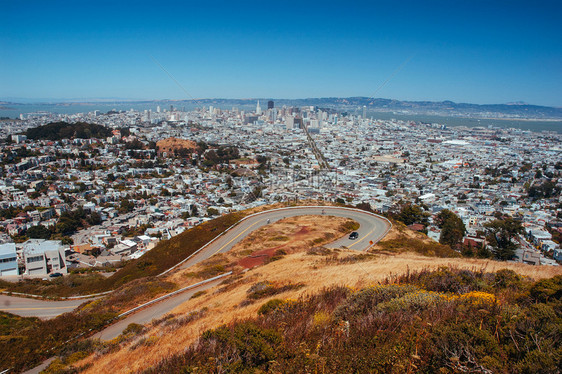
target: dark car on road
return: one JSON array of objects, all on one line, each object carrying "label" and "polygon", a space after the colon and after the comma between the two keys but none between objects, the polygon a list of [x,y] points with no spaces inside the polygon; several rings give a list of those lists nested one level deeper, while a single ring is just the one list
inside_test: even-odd
[{"label": "dark car on road", "polygon": [[63,275],[63,274],[56,272],[57,273],[53,273],[49,275],[51,278],[62,277]]},{"label": "dark car on road", "polygon": [[357,239],[359,235],[358,232],[354,232],[356,231],[352,232],[349,236],[349,239],[352,240],[353,240]]}]

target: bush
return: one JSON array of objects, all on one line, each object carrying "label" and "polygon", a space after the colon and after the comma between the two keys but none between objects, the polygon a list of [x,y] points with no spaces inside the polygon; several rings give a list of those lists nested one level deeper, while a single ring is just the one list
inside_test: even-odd
[{"label": "bush", "polygon": [[247,291],[247,297],[254,300],[263,298],[271,296],[292,290],[298,289],[304,287],[304,284],[300,283],[294,284],[291,283],[283,285],[276,285],[272,283],[267,281],[265,281],[256,283],[250,287]]},{"label": "bush", "polygon": [[[365,288],[355,292],[345,287],[331,287],[318,294],[295,301],[275,299],[261,305],[256,318],[231,324],[203,333],[197,345],[191,346],[187,351],[168,358],[146,372],[150,373],[175,372],[206,372],[257,373],[264,372],[287,373],[371,373],[381,372],[396,373],[409,372],[442,373],[470,372],[479,373],[559,373],[562,350],[561,317],[557,296],[558,278],[533,283],[525,278],[518,279],[508,272],[489,274],[481,272],[467,272],[454,269],[440,269],[433,272],[428,271],[410,274],[398,279],[403,284],[388,284]],[[533,289],[534,301],[518,304],[508,300],[517,300],[511,293],[519,294]],[[424,288],[426,283],[437,289],[448,289],[452,291],[438,293]],[[268,283],[255,287],[255,291],[269,288]]]},{"label": "bush", "polygon": [[265,315],[270,313],[276,310],[285,303],[284,302],[284,301],[280,299],[271,299],[262,305],[258,310],[258,315]]},{"label": "bush", "polygon": [[385,302],[412,292],[418,291],[417,287],[409,285],[396,285],[380,285],[367,288],[351,295],[344,303],[337,307],[334,313],[335,317],[340,319],[347,320],[353,316],[366,314],[373,309],[380,303]]}]

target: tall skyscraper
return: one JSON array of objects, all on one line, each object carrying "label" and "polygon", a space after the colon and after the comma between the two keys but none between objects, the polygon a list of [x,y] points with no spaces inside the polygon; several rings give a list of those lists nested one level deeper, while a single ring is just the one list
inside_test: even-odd
[{"label": "tall skyscraper", "polygon": [[273,109],[274,107],[274,101],[270,100],[269,102],[268,100],[268,109]]},{"label": "tall skyscraper", "polygon": [[362,116],[364,120],[366,117],[366,106],[363,106],[363,115]]},{"label": "tall skyscraper", "polygon": [[256,114],[259,115],[263,114],[262,113],[262,112],[259,101],[258,99],[256,110]]}]

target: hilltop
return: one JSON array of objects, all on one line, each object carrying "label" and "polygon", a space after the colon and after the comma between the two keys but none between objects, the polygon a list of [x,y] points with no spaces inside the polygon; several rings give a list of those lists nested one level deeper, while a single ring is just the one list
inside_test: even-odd
[{"label": "hilltop", "polygon": [[28,129],[25,134],[30,140],[56,140],[78,138],[82,139],[99,138],[105,138],[112,135],[112,130],[109,128],[101,125],[83,122],[69,123],[62,121],[58,122],[54,122],[38,127]]},{"label": "hilltop", "polygon": [[172,137],[160,140],[156,144],[159,153],[165,152],[171,154],[185,150],[194,151],[198,149],[198,145],[194,141]]},{"label": "hilltop", "polygon": [[[90,373],[111,372],[163,372],[192,371],[197,366],[204,372],[219,372],[218,366],[227,372],[240,372],[257,369],[274,372],[304,372],[315,369],[333,372],[345,367],[351,370],[400,371],[419,368],[455,371],[464,366],[498,369],[508,355],[514,361],[504,370],[530,368],[538,362],[552,366],[552,362],[535,345],[526,352],[521,349],[532,330],[522,325],[527,319],[539,321],[544,313],[551,316],[561,295],[560,268],[451,257],[444,251],[436,251],[442,258],[421,255],[409,251],[431,245],[424,235],[395,228],[387,240],[393,241],[392,251],[386,250],[385,240],[370,253],[360,253],[346,249],[330,250],[314,243],[315,239],[324,237],[325,232],[307,233],[306,238],[297,239],[308,225],[306,217],[293,221],[293,231],[287,231],[283,221],[238,244],[229,254],[211,258],[195,267],[178,271],[169,277],[167,281],[189,284],[233,266],[234,275],[213,289],[203,292],[147,326],[132,326],[113,342],[91,344],[90,348],[75,348],[83,354],[96,353],[79,362],[65,361]],[[240,261],[254,252],[257,243],[276,243],[277,254],[262,265],[245,270]],[[551,346],[559,339],[551,333],[559,321],[555,319],[534,331]],[[451,351],[434,350],[436,340]],[[465,333],[457,343],[452,340],[462,329]],[[396,239],[404,240],[407,246],[398,249]],[[459,315],[464,317],[465,325],[455,325]],[[510,332],[516,331],[515,343],[511,343]],[[540,311],[531,305],[542,302]],[[495,332],[500,322],[501,333]]]}]

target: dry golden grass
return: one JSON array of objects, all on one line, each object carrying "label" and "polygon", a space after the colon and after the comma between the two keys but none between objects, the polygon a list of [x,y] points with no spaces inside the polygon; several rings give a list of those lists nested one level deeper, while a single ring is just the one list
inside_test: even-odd
[{"label": "dry golden grass", "polygon": [[[138,371],[157,364],[162,358],[182,351],[197,340],[202,332],[238,320],[256,316],[258,308],[272,298],[295,299],[308,294],[312,294],[332,285],[343,285],[359,289],[409,272],[446,266],[479,271],[493,272],[503,269],[509,269],[536,280],[562,274],[562,267],[540,266],[475,259],[429,257],[409,252],[396,254],[379,252],[380,247],[375,247],[371,256],[362,256],[355,262],[358,252],[350,250],[334,250],[316,251],[317,255],[307,251],[318,244],[314,244],[314,239],[325,238],[326,232],[336,235],[330,241],[343,234],[338,230],[346,220],[332,220],[328,223],[313,216],[302,216],[283,220],[258,230],[234,247],[231,252],[214,257],[195,267],[178,272],[170,276],[167,280],[183,285],[198,281],[188,275],[213,266],[228,266],[253,252],[273,247],[281,247],[289,253],[279,260],[242,272],[238,271],[229,285],[221,285],[196,298],[190,300],[170,312],[176,315],[186,315],[191,312],[208,309],[204,316],[186,325],[178,326],[173,330],[162,325],[150,328],[144,337],[151,337],[152,345],[140,345],[131,352],[130,348],[136,341],[129,343],[116,352],[97,357],[92,355],[76,365],[94,364],[85,373],[126,373]],[[247,291],[254,284],[261,281],[268,281],[276,284],[303,283],[304,287],[296,290],[292,290],[248,304]],[[426,236],[396,224],[383,241],[403,239],[430,241]]]},{"label": "dry golden grass", "polygon": [[[239,279],[228,286],[218,286],[204,294],[177,307],[172,313],[182,315],[205,308],[209,309],[204,317],[171,331],[159,326],[151,329],[146,336],[153,336],[156,343],[150,346],[142,346],[131,352],[127,346],[117,352],[98,357],[90,357],[79,364],[90,362],[94,364],[86,373],[115,373],[136,371],[154,365],[162,358],[181,351],[189,345],[195,342],[200,334],[206,330],[241,319],[256,316],[258,308],[271,298],[294,299],[307,294],[315,293],[331,285],[344,285],[356,288],[364,287],[407,272],[425,269],[433,269],[444,266],[492,272],[502,269],[511,269],[522,275],[537,279],[551,277],[562,273],[562,267],[534,266],[517,263],[510,263],[487,260],[455,258],[449,259],[432,258],[410,253],[394,255],[378,254],[360,262],[343,264],[326,260],[326,258],[336,256],[340,258],[356,255],[354,250],[332,251],[327,256],[309,254],[300,252],[285,256],[283,259],[258,267],[238,275]],[[280,284],[302,282],[305,287],[260,300],[250,305],[240,306],[243,301],[247,300],[247,290],[254,283],[265,280]]]},{"label": "dry golden grass", "polygon": [[166,279],[182,287],[230,270],[237,272],[244,269],[237,265],[238,261],[257,251],[266,250],[282,250],[286,253],[292,253],[308,249],[312,246],[317,246],[325,244],[346,235],[348,231],[342,231],[343,226],[355,221],[341,217],[332,217],[329,221],[320,216],[297,216],[283,219],[254,231],[247,237],[232,248],[229,252],[216,255],[190,268],[179,270],[171,275]]}]

